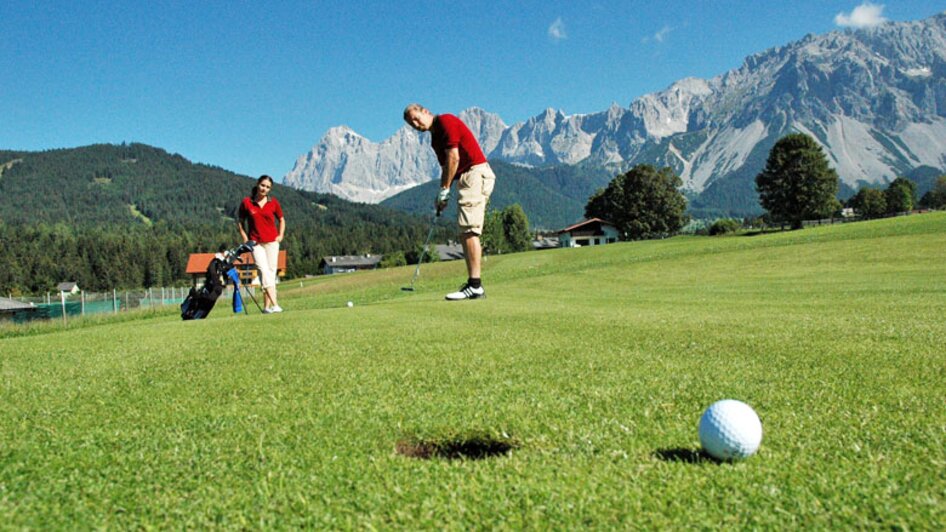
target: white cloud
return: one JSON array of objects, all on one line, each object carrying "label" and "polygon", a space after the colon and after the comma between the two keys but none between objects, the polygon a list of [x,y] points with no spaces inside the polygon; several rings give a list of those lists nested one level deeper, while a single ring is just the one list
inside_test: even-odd
[{"label": "white cloud", "polygon": [[651,36],[647,36],[642,39],[642,43],[648,43],[652,41],[659,43],[663,43],[665,40],[667,35],[675,29],[668,25],[664,25],[661,29]]},{"label": "white cloud", "polygon": [[883,4],[874,4],[869,1],[866,1],[853,9],[849,14],[845,13],[838,13],[834,19],[835,24],[842,27],[850,27],[858,29],[871,27],[888,21],[881,15],[885,7]]},{"label": "white cloud", "polygon": [[550,38],[556,41],[565,40],[567,36],[564,23],[561,17],[559,17],[548,27],[548,34]]},{"label": "white cloud", "polygon": [[663,42],[667,34],[668,34],[674,29],[666,25],[660,29],[654,36],[654,40],[658,42]]}]

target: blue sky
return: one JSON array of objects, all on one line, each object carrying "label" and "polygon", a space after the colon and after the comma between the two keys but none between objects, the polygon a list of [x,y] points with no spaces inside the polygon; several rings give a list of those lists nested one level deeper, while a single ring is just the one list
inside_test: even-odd
[{"label": "blue sky", "polygon": [[419,101],[436,112],[455,112],[475,105],[499,114],[508,125],[530,118],[550,106],[571,114],[601,111],[614,101],[622,105],[684,77],[712,77],[740,65],[745,56],[815,33],[874,23],[883,19],[897,21],[926,18],[946,9],[942,0],[881,2],[814,0],[784,1],[497,1],[493,2],[249,1],[42,1],[1,0],[0,5],[0,149],[39,150],[101,143],[144,142],[201,162],[254,176],[266,173],[280,179],[329,127],[343,124],[378,142],[402,126],[401,111],[408,102]]}]

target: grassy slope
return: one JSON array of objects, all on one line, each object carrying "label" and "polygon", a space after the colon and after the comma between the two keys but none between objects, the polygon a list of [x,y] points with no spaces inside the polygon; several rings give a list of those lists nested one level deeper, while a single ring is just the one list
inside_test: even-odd
[{"label": "grassy slope", "polygon": [[[493,257],[486,263],[487,301],[453,304],[441,301],[442,293],[463,278],[461,263],[424,265],[416,294],[400,292],[414,270],[406,268],[284,285],[284,315],[233,317],[222,307],[206,321],[182,323],[169,314],[0,341],[0,522],[21,526],[268,526],[272,525],[389,526],[661,527],[682,525],[942,528],[946,521],[946,351],[946,213],[749,237],[685,238]],[[704,407],[727,396],[753,404],[763,421],[765,435],[759,455],[736,465],[693,460],[698,444],[695,426]],[[416,460],[397,456],[394,443],[401,437],[433,437],[460,432],[508,433],[522,445],[509,456],[479,461]]]}]

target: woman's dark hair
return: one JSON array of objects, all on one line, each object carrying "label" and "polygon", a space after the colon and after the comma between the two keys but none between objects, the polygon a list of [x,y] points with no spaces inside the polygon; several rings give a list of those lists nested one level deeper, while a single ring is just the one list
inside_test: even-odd
[{"label": "woman's dark hair", "polygon": [[253,188],[251,194],[251,199],[255,201],[258,191],[258,185],[265,180],[269,180],[271,188],[274,183],[273,179],[268,175],[264,174],[258,178],[256,184]]}]

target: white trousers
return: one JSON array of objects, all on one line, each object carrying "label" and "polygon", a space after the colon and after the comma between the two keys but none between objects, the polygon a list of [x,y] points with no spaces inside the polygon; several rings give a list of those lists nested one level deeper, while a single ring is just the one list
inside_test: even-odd
[{"label": "white trousers", "polygon": [[258,243],[253,250],[253,257],[259,271],[261,285],[263,289],[275,287],[278,266],[279,242],[274,241],[266,243]]}]

